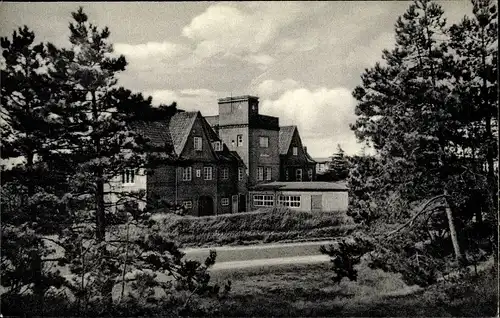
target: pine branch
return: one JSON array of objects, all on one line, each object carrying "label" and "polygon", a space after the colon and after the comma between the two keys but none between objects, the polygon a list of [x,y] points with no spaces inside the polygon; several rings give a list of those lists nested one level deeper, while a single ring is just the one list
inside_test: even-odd
[{"label": "pine branch", "polygon": [[405,227],[412,226],[414,221],[416,220],[416,218],[426,211],[427,206],[428,206],[434,201],[447,196],[445,195],[438,195],[428,200],[423,206],[420,210],[420,211],[415,214],[410,220],[397,229],[392,231],[385,235],[386,238],[389,237],[405,228]]}]

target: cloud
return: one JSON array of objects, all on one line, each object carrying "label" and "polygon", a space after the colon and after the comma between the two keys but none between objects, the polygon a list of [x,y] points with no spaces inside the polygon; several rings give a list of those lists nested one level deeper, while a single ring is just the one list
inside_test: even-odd
[{"label": "cloud", "polygon": [[264,65],[272,63],[273,59],[268,55],[257,54],[276,37],[280,29],[286,26],[299,17],[303,4],[295,3],[276,3],[270,4],[262,3],[243,6],[238,7],[227,3],[218,3],[209,7],[202,13],[191,20],[190,24],[183,28],[182,34],[196,43],[195,55],[206,58],[219,54],[227,56],[236,55],[243,57],[249,62]]},{"label": "cloud", "polygon": [[203,89],[194,89],[166,90],[168,89],[150,91],[145,93],[146,96],[152,96],[154,105],[158,105],[159,103],[170,105],[173,101],[177,102],[177,108],[188,111],[201,111],[204,116],[217,114],[218,110],[217,97],[220,93],[207,89],[201,88]]},{"label": "cloud", "polygon": [[254,55],[248,55],[243,59],[251,63],[259,65],[262,69],[266,69],[268,65],[272,64],[275,60],[274,58],[269,55],[265,54],[258,54]]},{"label": "cloud", "polygon": [[145,43],[136,44],[116,43],[114,45],[114,49],[116,53],[125,55],[127,58],[136,59],[146,59],[154,57],[168,58],[172,58],[186,53],[188,50],[187,48],[179,44],[168,42],[149,42]]},{"label": "cloud", "polygon": [[348,56],[344,59],[343,63],[348,67],[374,67],[376,62],[383,62],[382,57],[382,51],[387,48],[390,52],[395,46],[396,42],[394,33],[385,32],[381,34],[377,37],[373,39],[368,43],[363,45],[363,44],[358,45],[356,49],[351,51]]},{"label": "cloud", "polygon": [[292,79],[289,78],[281,81],[275,80],[265,80],[258,85],[256,89],[257,94],[262,98],[269,98],[274,97],[278,94],[283,92],[287,90],[295,89],[300,87],[300,83]]},{"label": "cloud", "polygon": [[286,38],[280,41],[278,45],[278,50],[286,52],[297,52],[295,51],[304,52],[311,51],[317,47],[320,40],[318,37],[311,36],[307,36],[300,39]]},{"label": "cloud", "polygon": [[[280,126],[291,125],[297,125],[301,136],[311,155],[320,157],[330,155],[335,151],[337,143],[341,145],[347,153],[355,153],[359,151],[362,146],[356,142],[355,136],[349,127],[349,123],[353,123],[356,118],[354,113],[355,101],[351,94],[350,90],[342,87],[336,88],[329,88],[323,87],[318,89],[296,88],[288,90],[283,93],[276,99],[266,99],[261,102],[260,108],[262,113],[280,117]],[[270,81],[266,83],[275,83]]]}]

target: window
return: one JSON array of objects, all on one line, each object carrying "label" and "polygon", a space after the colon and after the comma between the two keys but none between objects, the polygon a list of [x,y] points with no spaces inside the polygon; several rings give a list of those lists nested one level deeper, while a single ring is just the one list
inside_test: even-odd
[{"label": "window", "polygon": [[132,169],[127,169],[122,172],[122,184],[134,184],[135,175],[135,171]]},{"label": "window", "polygon": [[268,181],[272,180],[272,168],[270,167],[266,167],[266,180]]},{"label": "window", "polygon": [[229,169],[227,168],[223,168],[222,171],[222,178],[223,180],[227,180],[228,178],[229,173]]},{"label": "window", "polygon": [[238,147],[243,146],[243,135],[237,135],[237,145]]},{"label": "window", "polygon": [[289,181],[289,172],[287,168],[285,171],[285,180],[288,181]]},{"label": "window", "polygon": [[198,151],[201,151],[202,149],[202,138],[200,137],[194,137],[194,149]]},{"label": "window", "polygon": [[213,147],[215,151],[222,151],[221,143],[220,141],[216,141],[213,143]]},{"label": "window", "polygon": [[308,177],[311,182],[313,179],[313,169],[310,168],[308,171]]},{"label": "window", "polygon": [[229,198],[222,198],[221,201],[221,205],[224,206],[228,206],[229,204]]},{"label": "window", "polygon": [[301,203],[300,196],[279,196],[279,205],[289,207],[300,207],[301,205]]},{"label": "window", "polygon": [[293,147],[293,155],[296,156],[298,155],[298,147]]},{"label": "window", "polygon": [[182,180],[185,181],[191,181],[192,177],[192,168],[190,167],[186,167],[182,168]]},{"label": "window", "polygon": [[192,207],[192,201],[190,200],[186,200],[188,201],[183,201],[183,204],[184,208],[189,209],[193,208]]},{"label": "window", "polygon": [[254,202],[254,206],[258,207],[259,206],[274,206],[274,196],[272,195],[254,195],[253,198]]},{"label": "window", "polygon": [[298,168],[296,171],[296,181],[302,181],[302,169]]},{"label": "window", "polygon": [[269,138],[267,137],[261,136],[259,139],[259,141],[260,147],[265,148],[269,147]]},{"label": "window", "polygon": [[204,167],[204,180],[212,180],[212,167]]},{"label": "window", "polygon": [[201,169],[196,169],[196,177],[198,177],[198,179],[201,175]]},{"label": "window", "polygon": [[263,167],[258,167],[257,174],[257,180],[260,181],[264,180],[264,175],[263,177],[264,171]]},{"label": "window", "polygon": [[242,181],[244,176],[244,172],[243,168],[239,167],[238,170],[238,180],[241,181]]}]

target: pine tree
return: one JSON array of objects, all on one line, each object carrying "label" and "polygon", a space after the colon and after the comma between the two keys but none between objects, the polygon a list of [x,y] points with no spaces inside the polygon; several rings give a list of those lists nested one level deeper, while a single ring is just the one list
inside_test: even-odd
[{"label": "pine tree", "polygon": [[455,52],[454,76],[455,80],[455,91],[468,122],[468,141],[464,150],[475,166],[480,166],[474,170],[480,173],[482,163],[486,161],[488,180],[490,184],[490,190],[494,195],[496,186],[494,161],[497,156],[498,151],[494,135],[498,133],[498,120],[496,116],[498,112],[498,79],[497,74],[498,52],[497,7],[492,1],[484,0],[479,1],[473,0],[473,18],[465,16],[459,24],[451,26],[449,30],[450,38],[450,46]]},{"label": "pine tree", "polygon": [[452,199],[455,189],[455,177],[458,173],[456,145],[464,139],[463,121],[458,112],[456,99],[452,97],[452,87],[450,83],[450,67],[453,57],[449,54],[443,11],[439,5],[424,0],[414,2],[396,24],[396,48],[391,51],[385,50],[383,56],[387,65],[378,64],[373,68],[368,70],[362,75],[363,85],[356,88],[353,95],[359,102],[356,108],[358,119],[352,127],[361,140],[371,142],[381,157],[384,172],[381,177],[387,191],[408,202],[417,201],[430,197],[442,200],[448,218],[450,235],[452,239],[456,257],[459,262],[464,262],[455,227],[455,218],[452,214]]},{"label": "pine tree", "polygon": [[[71,216],[67,221],[67,227],[60,233],[61,243],[65,248],[65,256],[59,265],[69,265],[73,276],[68,285],[78,299],[77,307],[82,314],[87,312],[94,296],[100,295],[102,311],[109,313],[113,306],[112,291],[114,286],[121,281],[123,294],[125,283],[147,278],[149,292],[156,286],[162,286],[155,278],[158,270],[174,276],[178,282],[186,281],[191,283],[183,287],[201,294],[211,289],[206,271],[215,261],[215,254],[204,264],[182,260],[182,255],[174,243],[165,241],[159,233],[159,227],[154,230],[150,212],[139,210],[136,200],[144,197],[144,191],[118,191],[111,185],[125,169],[151,168],[159,164],[173,163],[172,152],[164,146],[154,146],[134,128],[135,121],[149,121],[167,118],[177,112],[176,105],[152,108],[151,99],[117,86],[116,74],[125,70],[126,62],[124,56],[114,57],[112,46],[108,41],[110,33],[107,27],[101,30],[88,21],[88,17],[81,8],[72,14],[74,20],[70,25],[72,49],[59,50],[54,47],[49,47],[54,66],[50,74],[58,80],[58,90],[65,93],[59,97],[65,106],[65,112],[61,119],[66,130],[61,135],[58,145],[64,162],[59,161],[67,175],[71,178],[65,198],[66,206]],[[115,204],[108,200],[112,194],[123,203],[116,211]],[[130,228],[135,229],[135,235],[128,235]],[[137,278],[126,278],[135,271]]]},{"label": "pine tree", "polygon": [[349,171],[348,157],[346,156],[344,151],[338,143],[337,145],[337,152],[332,155],[328,173],[330,173],[332,177],[332,181],[339,181],[347,179]]},{"label": "pine tree", "polygon": [[6,298],[18,295],[21,289],[33,284],[32,290],[35,297],[35,306],[43,306],[43,296],[51,285],[60,285],[62,281],[58,275],[47,271],[44,260],[52,252],[45,244],[44,235],[53,233],[64,216],[57,194],[57,185],[44,160],[54,148],[55,141],[62,128],[57,118],[61,108],[54,97],[56,93],[47,69],[51,67],[50,61],[47,57],[47,48],[45,44],[35,44],[35,34],[26,26],[13,32],[12,39],[5,38],[1,39],[3,61],[1,71],[1,131],[2,135],[1,150],[2,159],[11,162],[16,159],[21,159],[21,163],[13,166],[5,165],[2,169],[2,285],[11,288]]}]

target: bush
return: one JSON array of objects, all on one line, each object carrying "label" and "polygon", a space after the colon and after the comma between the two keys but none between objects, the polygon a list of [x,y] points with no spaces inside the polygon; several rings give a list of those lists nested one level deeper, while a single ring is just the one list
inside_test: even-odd
[{"label": "bush", "polygon": [[206,244],[240,244],[253,241],[272,242],[286,240],[325,238],[346,234],[352,230],[353,225],[346,222],[344,212],[302,212],[281,208],[276,208],[254,212],[231,214],[207,217],[182,217],[174,215],[165,215],[161,222],[162,226],[161,232],[167,237],[173,239],[183,246],[194,246]]}]

